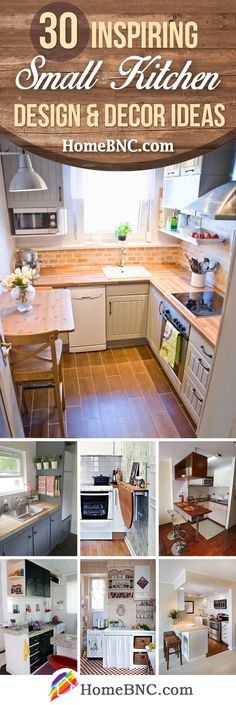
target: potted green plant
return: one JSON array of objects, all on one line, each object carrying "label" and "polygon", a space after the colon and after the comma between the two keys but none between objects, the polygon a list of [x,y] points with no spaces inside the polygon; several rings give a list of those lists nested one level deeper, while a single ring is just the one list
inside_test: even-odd
[{"label": "potted green plant", "polygon": [[119,620],[109,620],[109,624],[111,627],[112,628],[116,628],[119,624]]},{"label": "potted green plant", "polygon": [[128,234],[132,232],[132,229],[129,223],[127,222],[126,222],[118,225],[115,231],[115,233],[120,241],[125,241]]},{"label": "potted green plant", "polygon": [[62,458],[62,456],[60,455],[58,456],[51,456],[50,459],[51,468],[55,470],[56,469],[58,468],[59,463]]},{"label": "potted green plant", "polygon": [[44,470],[48,470],[50,466],[50,458],[45,456],[42,457],[43,468]]},{"label": "potted green plant", "polygon": [[177,610],[173,609],[169,612],[168,616],[172,621],[173,625],[178,620],[179,616],[179,612]]},{"label": "potted green plant", "polygon": [[41,470],[42,468],[42,457],[35,457],[34,460],[35,465],[37,470]]}]

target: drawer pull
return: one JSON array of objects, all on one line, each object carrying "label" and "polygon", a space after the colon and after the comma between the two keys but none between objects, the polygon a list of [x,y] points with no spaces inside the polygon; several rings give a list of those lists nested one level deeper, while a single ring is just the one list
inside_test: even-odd
[{"label": "drawer pull", "polygon": [[198,361],[201,366],[205,371],[210,372],[210,368],[206,367],[203,363],[200,357],[198,360]]},{"label": "drawer pull", "polygon": [[200,347],[202,351],[203,351],[205,355],[211,359],[213,359],[213,355],[206,352],[205,347],[204,349],[204,345],[201,345]]},{"label": "drawer pull", "polygon": [[194,389],[193,387],[192,391],[194,395],[200,403],[203,403],[203,399],[202,399],[197,395],[195,387]]}]

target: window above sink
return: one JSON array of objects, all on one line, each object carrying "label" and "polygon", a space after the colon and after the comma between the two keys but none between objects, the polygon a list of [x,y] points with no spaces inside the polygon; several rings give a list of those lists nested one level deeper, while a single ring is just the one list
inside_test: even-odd
[{"label": "window above sink", "polygon": [[25,451],[15,450],[0,445],[0,497],[20,492],[25,492],[26,488],[26,466]]}]

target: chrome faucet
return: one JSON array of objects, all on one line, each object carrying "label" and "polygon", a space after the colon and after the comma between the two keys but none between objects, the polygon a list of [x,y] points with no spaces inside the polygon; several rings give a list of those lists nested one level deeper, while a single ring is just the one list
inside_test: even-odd
[{"label": "chrome faucet", "polygon": [[123,270],[125,266],[125,257],[127,253],[127,250],[125,248],[121,248],[120,266]]}]

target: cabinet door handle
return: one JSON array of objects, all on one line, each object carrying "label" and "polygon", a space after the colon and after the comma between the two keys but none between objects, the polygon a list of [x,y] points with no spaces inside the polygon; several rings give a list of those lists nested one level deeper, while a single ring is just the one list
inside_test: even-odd
[{"label": "cabinet door handle", "polygon": [[162,315],[163,309],[163,301],[161,300],[159,304],[159,314]]},{"label": "cabinet door handle", "polygon": [[28,539],[31,539],[33,537],[29,536],[28,535]]},{"label": "cabinet door handle", "polygon": [[109,302],[109,315],[111,315],[112,311],[112,305],[110,300]]},{"label": "cabinet door handle", "polygon": [[206,367],[203,363],[200,357],[198,360],[198,361],[201,366],[205,371],[209,372],[210,370],[210,368]]},{"label": "cabinet door handle", "polygon": [[194,389],[193,387],[192,391],[194,395],[200,403],[203,403],[203,399],[202,399],[197,395],[195,387]]},{"label": "cabinet door handle", "polygon": [[60,203],[62,200],[62,188],[59,184],[58,188],[59,200]]},{"label": "cabinet door handle", "polygon": [[204,345],[201,345],[200,347],[202,351],[203,351],[205,355],[211,359],[213,359],[213,355],[208,353],[207,352],[204,347]]},{"label": "cabinet door handle", "polygon": [[34,530],[34,535],[38,534],[36,533],[38,532]]},{"label": "cabinet door handle", "polygon": [[194,172],[194,168],[187,168],[189,169],[185,169],[185,173],[187,173]]},{"label": "cabinet door handle", "polygon": [[51,519],[51,523],[55,522],[53,521],[55,520]]}]

